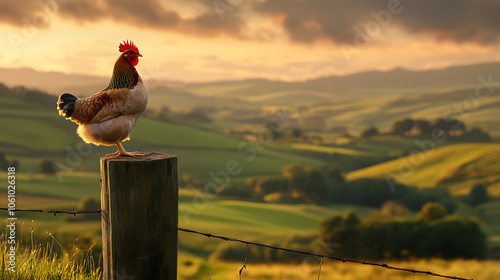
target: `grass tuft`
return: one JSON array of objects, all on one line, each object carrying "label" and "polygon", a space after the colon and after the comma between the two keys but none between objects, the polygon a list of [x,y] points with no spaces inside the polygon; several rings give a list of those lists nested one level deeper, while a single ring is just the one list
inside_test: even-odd
[{"label": "grass tuft", "polygon": [[[31,245],[17,245],[15,251],[15,271],[9,271],[10,265],[6,262],[10,259],[7,254],[10,250],[11,246],[6,240],[0,241],[0,251],[2,255],[0,258],[0,280],[63,280],[98,280],[102,279],[102,271],[100,261],[96,264],[92,256],[92,247],[86,250],[78,250],[71,254],[63,252],[61,255],[54,247],[54,242],[48,244],[44,246],[39,244]],[[52,238],[60,247],[60,243],[51,235]]]}]

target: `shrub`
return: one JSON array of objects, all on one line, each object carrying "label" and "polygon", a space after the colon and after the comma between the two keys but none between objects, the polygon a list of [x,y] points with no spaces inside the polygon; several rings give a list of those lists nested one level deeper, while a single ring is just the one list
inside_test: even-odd
[{"label": "shrub", "polygon": [[489,197],[488,196],[486,186],[482,184],[476,184],[472,189],[468,195],[465,199],[465,200],[468,204],[472,206],[476,206],[482,203],[483,203],[487,202]]},{"label": "shrub", "polygon": [[419,219],[429,223],[430,222],[436,221],[441,219],[448,215],[448,213],[446,209],[442,204],[435,202],[430,202],[426,204],[422,207],[422,208],[418,215]]},{"label": "shrub", "polygon": [[55,164],[53,160],[49,159],[44,159],[46,160],[42,160],[39,167],[40,173],[53,175],[54,174],[56,173],[56,169],[54,168]]}]

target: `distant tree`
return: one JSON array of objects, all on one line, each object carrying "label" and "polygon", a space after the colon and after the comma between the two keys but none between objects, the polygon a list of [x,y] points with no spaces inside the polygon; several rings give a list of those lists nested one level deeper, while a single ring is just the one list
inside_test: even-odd
[{"label": "distant tree", "polygon": [[8,160],[6,155],[2,152],[0,152],[0,167],[2,170],[6,170],[9,166],[10,164],[9,160]]},{"label": "distant tree", "polygon": [[396,135],[400,135],[403,136],[409,133],[413,128],[415,124],[415,122],[414,120],[410,118],[407,118],[402,120],[394,122],[392,126],[391,132]]},{"label": "distant tree", "polygon": [[450,214],[453,214],[457,208],[458,207],[456,199],[455,199],[451,197],[445,197],[443,198],[442,198],[438,201],[448,210],[446,211]]},{"label": "distant tree", "polygon": [[343,216],[339,215],[335,215],[328,217],[321,221],[319,231],[320,236],[323,240],[327,240],[329,236],[330,233],[335,229],[339,227],[343,224]]},{"label": "distant tree", "polygon": [[287,180],[288,180],[290,186],[292,190],[298,191],[300,192],[307,188],[307,186],[309,182],[309,176],[306,174],[304,166],[300,164],[296,163],[285,166],[282,171],[283,177]]},{"label": "distant tree", "polygon": [[378,135],[379,133],[377,128],[373,126],[372,126],[365,128],[361,133],[361,138],[363,138],[367,139]]},{"label": "distant tree", "polygon": [[39,167],[40,173],[53,175],[54,174],[56,173],[56,169],[54,168],[55,164],[55,163],[53,160],[49,159],[44,159],[46,160],[42,160]]},{"label": "distant tree", "polygon": [[415,120],[415,122],[414,126],[418,131],[421,136],[430,136],[434,128],[432,124],[429,121],[425,120]]},{"label": "distant tree", "polygon": [[456,207],[456,206],[447,189],[443,188],[422,188],[402,186],[396,186],[396,190],[394,193],[396,197],[395,201],[402,204],[407,206],[411,210],[416,211],[420,211],[425,204],[429,202],[438,202],[442,204],[448,211],[448,213],[452,213]]},{"label": "distant tree", "polygon": [[385,259],[392,258],[399,259],[412,257],[423,258],[440,257],[445,259],[460,258],[484,258],[486,246],[486,235],[482,232],[478,223],[470,219],[447,215],[446,211],[443,206],[437,203],[428,203],[423,208],[418,219],[407,217],[380,218],[371,216],[360,220],[354,212],[350,212],[343,216],[337,215],[329,217],[320,222],[319,236],[326,253],[354,258],[361,256],[374,259]]},{"label": "distant tree", "polygon": [[431,224],[426,240],[428,240],[428,244],[423,245],[426,247],[428,246],[433,255],[437,255],[445,259],[462,258],[482,258],[485,256],[487,245],[486,235],[481,231],[480,226],[475,220],[450,216]]},{"label": "distant tree", "polygon": [[284,124],[279,121],[273,119],[269,119],[266,124],[266,127],[271,134],[272,135],[267,135],[272,139],[270,140],[274,140],[285,139],[287,136],[287,130]]},{"label": "distant tree", "polygon": [[354,210],[351,210],[347,212],[344,218],[344,224],[348,226],[357,226],[360,222],[361,221],[360,219]]},{"label": "distant tree", "polygon": [[327,166],[325,173],[327,177],[327,179],[342,182],[344,182],[344,177],[343,172],[340,168],[333,166],[329,166],[328,168]]},{"label": "distant tree", "polygon": [[429,223],[430,222],[436,221],[441,219],[448,215],[447,209],[441,204],[437,202],[427,202],[422,208],[418,215],[419,219]]},{"label": "distant tree", "polygon": [[287,193],[288,189],[288,181],[282,177],[280,176],[262,176],[257,182],[254,190],[257,195],[261,197],[265,196],[269,194],[278,193],[283,193],[283,194]]},{"label": "distant tree", "polygon": [[335,252],[335,255],[339,255],[352,258],[358,257],[360,253],[361,240],[360,219],[354,211],[350,211],[343,216],[339,216],[337,215],[327,218],[320,223],[320,233],[319,235],[321,239],[327,246],[323,246],[328,253]]},{"label": "distant tree", "polygon": [[301,189],[303,196],[308,198],[316,202],[321,200],[328,196],[329,192],[329,188],[327,186],[327,182],[325,174],[319,170],[315,168],[311,167],[306,167],[304,170],[308,178],[308,182],[306,186],[302,186]]},{"label": "distant tree", "polygon": [[381,205],[392,197],[393,193],[385,180],[374,179],[368,178],[362,178],[349,182],[347,186],[342,190],[342,202],[349,203],[358,204],[366,206],[375,207],[380,207]]},{"label": "distant tree", "polygon": [[19,161],[15,159],[13,159],[10,164],[10,166],[17,168],[15,169],[17,170],[19,166]]},{"label": "distant tree", "polygon": [[14,167],[17,169],[19,165],[19,162],[16,160],[11,159],[10,157],[2,152],[0,152],[0,169],[5,170],[9,167]]},{"label": "distant tree", "polygon": [[300,138],[303,134],[303,131],[301,129],[297,128],[292,128],[289,133],[292,138],[298,138],[296,139]]},{"label": "distant tree", "polygon": [[465,136],[467,139],[467,140],[475,142],[491,142],[491,137],[489,133],[482,130],[482,129],[475,127],[474,127],[467,132]]},{"label": "distant tree", "polygon": [[437,128],[441,129],[447,133],[451,131],[456,131],[460,130],[465,132],[466,128],[464,123],[463,122],[459,120],[451,119],[440,118],[434,123],[434,127]]},{"label": "distant tree", "polygon": [[482,203],[484,203],[488,201],[489,197],[488,195],[486,186],[483,184],[476,184],[472,189],[468,195],[465,199],[465,200],[468,204],[472,206],[476,206]]},{"label": "distant tree", "polygon": [[409,211],[408,207],[406,207],[406,206],[393,201],[387,201],[381,206],[380,215],[384,217],[403,217],[407,215]]}]

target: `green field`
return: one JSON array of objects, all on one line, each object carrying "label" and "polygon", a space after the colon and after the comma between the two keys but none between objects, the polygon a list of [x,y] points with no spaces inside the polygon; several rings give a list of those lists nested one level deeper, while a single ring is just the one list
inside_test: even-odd
[{"label": "green field", "polygon": [[[339,101],[340,96],[321,87],[316,90],[301,88],[296,85],[257,80],[241,83],[223,83],[192,85],[178,84],[168,88],[158,87],[169,94],[154,95],[152,107],[159,107],[172,97],[173,103],[187,107],[173,109],[181,111],[214,103],[219,107],[208,109],[212,122],[168,122],[144,116],[138,122],[129,140],[123,144],[128,151],[153,151],[178,155],[180,179],[186,175],[199,181],[200,186],[213,179],[209,172],[224,172],[228,163],[237,162],[241,169],[239,174],[229,177],[228,183],[242,184],[247,177],[258,175],[279,175],[284,166],[295,163],[321,168],[334,166],[345,172],[347,181],[365,178],[386,179],[386,174],[406,185],[422,188],[447,188],[456,198],[467,194],[474,185],[484,182],[492,196],[500,196],[500,143],[458,143],[452,140],[436,145],[436,149],[399,158],[397,156],[419,149],[415,139],[382,134],[371,139],[355,139],[344,144],[320,140],[322,136],[333,137],[328,129],[333,126],[343,126],[356,133],[368,125],[376,124],[380,128],[388,129],[393,121],[404,117],[423,118],[439,117],[454,103],[463,101],[471,92],[467,89],[455,89],[430,93],[420,89],[413,95],[398,95],[398,88],[374,89],[373,95],[368,95],[360,88],[350,93],[365,97]],[[76,125],[58,115],[54,107],[55,99],[47,102],[36,102],[17,96],[0,96],[0,151],[19,163],[16,173],[17,208],[75,210],[82,198],[90,196],[100,197],[99,158],[114,151],[116,147],[100,147],[84,144],[75,133]],[[291,235],[317,232],[319,224],[325,217],[355,209],[362,217],[379,209],[345,204],[329,205],[266,203],[256,198],[239,199],[220,195],[208,195],[196,190],[180,189],[178,226],[253,241],[278,244]],[[229,279],[227,275],[237,276],[237,264],[212,262],[207,259],[223,241],[185,233],[179,233],[181,279]],[[32,225],[37,238],[43,242],[47,241],[49,232],[68,247],[81,236],[91,236],[93,241],[100,244],[100,221],[80,221],[71,216],[34,213],[18,213],[22,236],[27,239]],[[302,139],[280,139],[269,141],[258,140],[258,133],[278,105],[286,105],[302,119],[292,121],[291,126],[310,128]],[[460,216],[474,216],[478,219],[491,244],[500,244],[499,208],[497,201],[490,201],[473,208],[460,201],[456,213]],[[465,119],[468,125],[476,125],[489,131],[494,135],[500,135],[495,120],[499,113],[495,105],[500,99],[493,96],[485,101]],[[262,273],[267,268],[263,264],[244,272],[245,279],[279,279],[290,266],[271,264],[269,272]],[[326,267],[324,277],[360,279],[355,268],[337,267],[341,272]],[[477,269],[481,265],[470,261],[471,270],[455,268],[451,270],[483,279],[494,279]],[[56,163],[57,175],[44,175],[39,172],[41,161],[51,159]],[[301,279],[317,279],[316,267],[307,267]],[[230,137],[232,131],[250,131],[239,138]],[[325,121],[323,128],[314,127],[318,116]],[[7,201],[6,189],[0,191],[0,200]],[[446,272],[446,264],[440,263],[435,268]],[[434,268],[429,263],[421,263],[426,268]],[[378,275],[376,271],[368,271],[366,275]],[[396,276],[406,280],[408,274]],[[6,174],[0,174],[0,179],[5,179]]]},{"label": "green field", "polygon": [[[322,219],[335,214],[341,214],[350,209],[355,209],[363,216],[375,209],[361,206],[343,205],[324,206],[287,204],[272,204],[256,201],[239,201],[220,196],[209,196],[197,191],[181,189],[179,201],[179,226],[185,228],[243,239],[265,243],[282,242],[284,238],[292,234],[311,232],[316,232]],[[85,174],[69,174],[65,178],[67,185],[57,185],[57,178],[53,176],[36,176],[36,178],[26,178],[22,175],[17,181],[17,195],[16,203],[19,208],[65,210],[69,211],[77,209],[79,200],[83,197],[90,196],[99,196],[99,179]],[[93,236],[93,242],[100,244],[100,221],[80,222],[73,216],[61,214],[54,216],[50,214],[23,212],[18,212],[16,216],[20,227],[20,238],[29,240],[31,225],[34,225],[34,234],[43,240],[47,240],[47,233],[51,233],[62,243],[70,244],[80,236]],[[220,242],[216,240],[197,235],[185,233],[180,233],[180,250],[194,257],[205,258],[215,251]],[[7,201],[6,192],[1,192],[0,199]]]},{"label": "green field", "polygon": [[[249,176],[259,174],[273,174],[280,171],[283,166],[295,162],[302,162],[307,165],[316,166],[324,165],[323,161],[311,157],[273,150],[267,140],[254,142],[238,139],[233,139],[217,133],[143,117],[138,122],[131,136],[131,141],[123,143],[127,150],[154,151],[179,155],[179,169],[181,174],[188,174],[203,180],[211,180],[208,172],[216,172],[225,170],[228,162],[237,160],[243,171],[232,180],[240,180]],[[1,146],[0,151],[19,161],[20,165],[20,174],[26,174],[37,173],[40,162],[44,159],[49,158],[55,161],[62,172],[69,170],[99,172],[99,157],[115,151],[116,147],[98,147],[85,144],[76,134],[76,124],[58,116],[56,110],[43,105],[21,102],[17,98],[4,98],[5,103],[0,104],[2,117],[0,123],[2,134],[0,141]],[[14,109],[8,107],[14,104],[20,108]]]},{"label": "green field", "polygon": [[[435,278],[424,274],[414,274],[409,272],[390,270],[378,267],[363,265],[346,263],[330,260],[325,260],[319,272],[319,261],[305,258],[304,263],[300,263],[295,265],[273,264],[247,264],[245,269],[242,272],[242,279],[260,280],[261,279],[302,279],[306,280],[327,279],[380,279],[403,280],[411,279],[414,280],[427,280]],[[496,280],[500,271],[498,261],[461,260],[449,261],[445,261],[437,259],[429,260],[417,260],[398,262],[387,262],[388,265],[405,268],[414,269],[418,269],[435,272],[447,275],[469,279]],[[222,263],[206,262],[202,260],[186,261],[180,256],[181,263],[179,266],[179,273],[180,279],[200,280],[209,278],[222,280],[237,279],[243,263]],[[190,265],[185,265],[186,262]]]},{"label": "green field", "polygon": [[296,143],[290,145],[291,148],[302,150],[317,152],[331,154],[341,154],[353,156],[372,156],[376,154],[367,152],[351,149],[339,147],[322,146],[316,145],[307,144],[299,143],[294,144]]},{"label": "green field", "polygon": [[405,157],[382,163],[359,170],[348,173],[346,179],[351,181],[362,178],[377,178],[384,179],[388,176],[403,184],[413,186],[424,188],[437,187],[447,187],[453,192],[459,194],[467,194],[471,187],[480,182],[488,184],[492,193],[498,193],[498,188],[500,180],[498,173],[500,170],[500,144],[496,143],[471,143],[469,144],[461,144],[451,145],[410,155]]}]

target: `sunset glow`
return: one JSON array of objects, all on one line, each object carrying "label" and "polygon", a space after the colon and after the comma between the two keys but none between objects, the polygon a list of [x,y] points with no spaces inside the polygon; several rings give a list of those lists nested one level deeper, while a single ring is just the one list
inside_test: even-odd
[{"label": "sunset glow", "polygon": [[[398,67],[416,70],[447,67],[452,65],[499,61],[499,45],[493,31],[494,27],[462,32],[459,25],[454,29],[448,26],[439,26],[444,19],[434,19],[436,26],[414,26],[421,23],[407,22],[403,18],[405,12],[418,14],[416,7],[402,1],[392,15],[384,7],[365,3],[359,7],[346,7],[346,12],[331,10],[330,14],[314,5],[314,0],[307,4],[297,2],[297,10],[290,7],[280,9],[279,0],[272,4],[265,1],[231,1],[219,7],[210,2],[196,1],[146,1],[137,8],[140,13],[130,11],[109,15],[97,14],[118,5],[127,6],[128,2],[98,1],[91,10],[97,15],[80,16],[86,7],[82,1],[31,1],[21,9],[12,3],[0,4],[17,11],[17,17],[12,13],[0,20],[0,31],[4,36],[0,43],[0,48],[5,51],[0,55],[0,62],[3,68],[29,67],[37,70],[101,76],[106,77],[110,75],[110,66],[116,60],[118,43],[126,39],[134,40],[144,56],[138,68],[164,80],[201,81],[228,80],[251,78],[262,78],[284,80],[302,80],[331,75],[342,75],[369,70],[386,70]],[[443,16],[451,20],[467,11],[456,11]],[[472,28],[480,23],[464,20],[463,24]],[[431,8],[428,2],[417,9]],[[303,19],[293,18],[302,12]],[[332,1],[332,6],[339,5],[338,1]],[[168,21],[170,15],[175,24]]]}]

